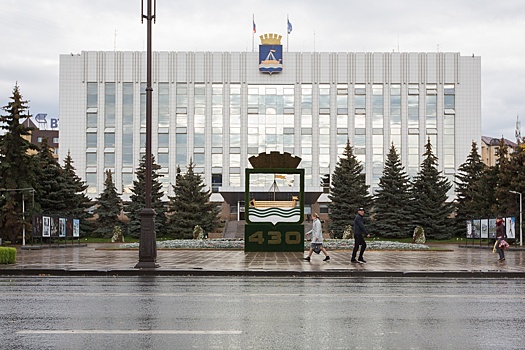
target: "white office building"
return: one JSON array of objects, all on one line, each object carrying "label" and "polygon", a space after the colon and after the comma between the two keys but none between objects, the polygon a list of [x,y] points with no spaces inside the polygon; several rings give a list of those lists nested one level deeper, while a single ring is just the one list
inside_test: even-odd
[{"label": "white office building", "polygon": [[[303,159],[298,167],[305,169],[306,214],[312,209],[326,212],[327,194],[322,194],[321,177],[332,173],[348,139],[365,170],[367,183],[375,190],[381,177],[385,158],[392,143],[396,146],[406,170],[412,176],[417,173],[428,137],[439,160],[439,168],[450,180],[471,151],[471,142],[481,140],[481,57],[447,53],[283,52],[281,72],[270,74],[259,72],[259,52],[153,52],[153,107],[152,152],[161,168],[166,195],[171,195],[178,165],[184,172],[191,159],[213,193],[213,201],[224,202],[223,207],[233,220],[242,210],[238,203],[244,200],[244,169],[250,166],[248,158],[263,152],[287,152]],[[70,151],[78,173],[89,185],[88,194],[95,198],[104,189],[105,169],[113,170],[116,187],[128,199],[135,172],[145,148],[146,52],[96,52],[90,51],[60,56],[60,160]]]}]

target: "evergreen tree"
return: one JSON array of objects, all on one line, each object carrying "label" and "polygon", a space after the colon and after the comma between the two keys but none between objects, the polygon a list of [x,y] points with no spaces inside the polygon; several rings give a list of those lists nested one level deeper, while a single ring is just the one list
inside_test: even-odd
[{"label": "evergreen tree", "polygon": [[382,176],[379,181],[379,188],[374,199],[374,219],[372,223],[372,227],[373,231],[378,232],[381,236],[389,238],[404,238],[412,235],[410,222],[412,222],[410,206],[411,200],[409,177],[402,165],[399,155],[394,145],[392,144],[386,160]]},{"label": "evergreen tree", "polygon": [[43,215],[62,217],[67,217],[68,206],[67,199],[73,196],[73,193],[67,184],[64,172],[54,155],[52,150],[49,146],[47,138],[44,137],[40,145],[40,150],[37,156],[40,168],[39,173],[39,183],[40,185],[38,199]]},{"label": "evergreen tree", "polygon": [[[145,208],[146,156],[144,155],[136,171],[136,179],[133,183],[132,194],[130,197],[130,202],[126,204],[126,210],[129,221],[129,234],[134,237],[139,237],[141,229],[141,219],[140,212]],[[161,166],[155,163],[155,158],[152,156],[152,169],[151,200],[151,207],[156,211],[155,219],[155,230],[156,236],[164,236],[168,233],[166,225],[167,221],[165,211],[166,213],[165,203],[161,201],[164,194],[162,190],[162,184],[159,179],[162,175],[158,173]]]},{"label": "evergreen tree", "polygon": [[479,205],[480,217],[486,217],[484,218],[494,217],[501,214],[501,205],[498,199],[498,188],[500,188],[501,178],[501,174],[500,176],[501,169],[506,167],[508,162],[508,148],[505,143],[503,138],[499,141],[499,146],[496,150],[496,155],[497,157],[495,166],[486,167],[478,183],[479,195],[484,201],[485,205]]},{"label": "evergreen tree", "polygon": [[497,215],[508,216],[515,214],[516,202],[516,195],[512,195],[509,191],[520,191],[524,186],[523,182],[524,177],[523,174],[524,168],[523,161],[524,159],[522,147],[517,147],[509,157],[509,150],[504,138],[502,136],[497,151],[497,166],[499,167],[497,188],[495,189],[496,195],[496,203],[495,212]]},{"label": "evergreen tree", "polygon": [[171,215],[170,230],[175,238],[181,238],[185,239],[193,237],[193,230],[196,225],[200,225],[205,232],[210,232],[217,226],[219,210],[216,205],[210,202],[211,191],[205,189],[205,185],[200,175],[194,173],[194,164],[191,159],[185,174],[181,174],[180,167],[177,167],[176,183],[173,187],[174,192],[174,196],[169,198],[169,211]]},{"label": "evergreen tree", "polygon": [[64,199],[67,205],[67,216],[73,218],[80,220],[80,230],[81,236],[91,235],[93,229],[91,221],[87,220],[89,218],[93,216],[87,211],[93,204],[90,198],[85,194],[88,186],[76,173],[76,170],[73,164],[74,163],[69,151],[65,159],[63,168],[67,186],[71,195],[70,197]]},{"label": "evergreen tree", "polygon": [[481,202],[486,204],[478,204],[479,214],[479,218],[485,218],[496,217],[499,211],[496,196],[496,189],[498,184],[499,178],[499,165],[494,166],[486,167],[480,179],[476,184],[477,189],[479,190],[478,196]]},{"label": "evergreen tree", "polygon": [[465,231],[465,221],[471,219],[479,219],[483,217],[479,216],[485,211],[485,208],[490,207],[486,201],[486,194],[481,190],[485,188],[482,181],[487,167],[482,161],[478,151],[476,142],[472,142],[471,151],[465,163],[461,164],[458,169],[455,182],[456,186],[456,226],[458,235],[463,235]]},{"label": "evergreen tree", "polygon": [[498,188],[499,202],[503,204],[503,208],[500,214],[507,216],[519,216],[519,195],[508,192],[511,191],[515,191],[521,193],[525,193],[525,143],[520,143],[510,155],[510,159],[500,171],[500,184],[509,184],[504,188]]},{"label": "evergreen tree", "polygon": [[96,228],[92,234],[96,237],[101,237],[108,238],[112,236],[113,231],[116,226],[120,226],[121,223],[119,218],[122,208],[122,201],[117,192],[112,178],[112,174],[111,170],[106,170],[106,177],[104,186],[104,190],[97,199],[97,206],[96,213],[98,217],[96,221]]},{"label": "evergreen tree", "polygon": [[363,166],[357,159],[353,153],[353,148],[347,140],[347,144],[342,156],[336,165],[331,181],[330,192],[328,196],[331,201],[329,205],[330,230],[334,231],[335,237],[341,238],[347,225],[353,225],[354,219],[358,208],[362,207],[368,212],[371,207],[371,197],[368,191],[369,186],[366,183],[366,178],[363,172]]},{"label": "evergreen tree", "polygon": [[27,111],[27,101],[23,100],[18,85],[16,85],[10,102],[2,109],[8,114],[0,116],[0,127],[4,130],[4,134],[0,136],[0,186],[1,190],[0,195],[0,237],[15,242],[23,230],[23,219],[25,215],[26,233],[33,213],[39,210],[37,201],[35,207],[27,205],[23,214],[22,197],[26,199],[38,188],[37,177],[37,163],[35,158],[29,151],[37,152],[39,148],[29,142],[32,129],[20,122],[30,117]]},{"label": "evergreen tree", "polygon": [[447,193],[450,189],[452,185],[437,169],[438,163],[437,157],[432,153],[432,147],[429,139],[425,147],[424,159],[416,176],[412,184],[413,211],[414,217],[414,227],[418,225],[423,227],[427,238],[434,239],[446,239],[451,237],[453,233],[453,222],[450,217],[453,212],[453,204],[448,202],[448,198]]}]

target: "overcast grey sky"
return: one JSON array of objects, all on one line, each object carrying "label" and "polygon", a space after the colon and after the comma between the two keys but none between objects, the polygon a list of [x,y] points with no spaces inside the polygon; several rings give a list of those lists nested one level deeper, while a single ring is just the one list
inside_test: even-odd
[{"label": "overcast grey sky", "polygon": [[[388,0],[368,1],[346,0],[280,0],[253,1],[199,0],[190,1],[157,0],[157,20],[153,28],[153,51],[252,51],[252,14],[256,16],[257,34],[272,33],[286,34],[287,14],[294,28],[289,38],[289,51],[384,52],[459,52],[463,55],[481,56],[482,68],[482,133],[487,136],[507,138],[515,141],[514,133],[517,114],[523,119],[522,136],[525,125],[525,0],[410,0],[402,1]],[[141,24],[140,13],[141,0],[3,0],[0,16],[0,104],[5,107],[17,81],[25,99],[29,100],[31,114],[47,113],[49,117],[58,118],[58,93],[59,55],[87,51],[127,50],[138,51],[145,50],[146,24]]]}]

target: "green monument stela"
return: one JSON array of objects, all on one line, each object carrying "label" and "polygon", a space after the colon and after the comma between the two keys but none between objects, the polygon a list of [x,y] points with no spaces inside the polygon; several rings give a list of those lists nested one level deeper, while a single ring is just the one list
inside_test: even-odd
[{"label": "green monument stela", "polygon": [[245,169],[246,180],[245,185],[245,252],[274,252],[278,251],[287,252],[304,252],[304,229],[303,225],[304,213],[304,169],[298,169],[301,158],[292,156],[288,153],[270,152],[272,153],[262,153],[249,159],[254,169]]}]

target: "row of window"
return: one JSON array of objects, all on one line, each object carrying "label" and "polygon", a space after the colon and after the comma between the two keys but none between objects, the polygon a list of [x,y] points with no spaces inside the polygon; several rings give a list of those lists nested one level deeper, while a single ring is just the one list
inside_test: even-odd
[{"label": "row of window", "polygon": [[[247,93],[248,155],[255,155],[261,152],[276,151],[294,153],[295,137],[294,118],[286,114],[294,114],[295,85],[249,85]],[[238,153],[229,153],[230,168],[235,169],[240,166],[241,127],[241,84],[229,85],[229,106],[225,106],[224,95],[225,85],[211,84],[211,96],[207,97],[205,84],[194,84],[193,105],[193,159],[197,166],[204,167],[205,161],[206,106],[211,102],[211,129],[212,167],[221,168],[223,160],[222,156],[224,120],[223,115],[225,107],[229,108],[230,137],[229,142],[230,150],[239,149]],[[374,132],[371,136],[373,172],[373,186],[383,170],[383,132],[375,134],[376,129],[384,128],[384,92],[389,89],[390,107],[390,131],[392,142],[401,150],[401,84],[392,84],[388,87],[381,84],[373,84],[371,88],[371,121]],[[320,149],[318,163],[320,173],[330,173],[330,84],[320,84],[318,91],[319,110],[317,139]],[[302,167],[312,168],[313,126],[313,88],[311,84],[302,84],[301,89],[301,145]],[[188,142],[188,84],[176,84],[177,113],[175,117],[178,128],[175,137],[175,154],[177,164],[187,164]],[[133,83],[123,83],[122,102],[122,166],[133,166]],[[354,84],[354,146],[358,157],[365,165],[366,143],[366,84]],[[97,146],[98,106],[97,83],[88,83],[87,96],[87,132],[86,136],[87,166],[97,166]],[[337,150],[340,155],[346,143],[348,131],[348,84],[337,84],[336,88],[337,120]],[[452,148],[445,139],[447,161],[453,160],[453,118],[445,118],[454,115],[455,89],[453,84],[445,84],[444,92],[445,129],[451,132]],[[409,84],[407,100],[407,128],[416,130],[419,126],[420,84]],[[425,89],[425,126],[427,130],[437,127],[437,84],[426,84]],[[107,130],[115,127],[115,106],[116,100],[115,83],[106,83],[104,94],[104,125]],[[169,126],[169,83],[158,83],[158,124],[160,128]],[[415,172],[419,165],[419,131],[408,136],[408,172]],[[169,133],[158,133],[157,142],[158,149],[157,162],[164,167],[169,168]],[[104,167],[114,167],[115,132],[104,132]],[[145,84],[141,83],[140,92],[140,126],[145,127]],[[140,145],[145,145],[145,135],[142,131],[140,135]],[[430,132],[433,143],[437,142],[436,135]],[[313,180],[310,171],[306,176],[306,180]]]}]

